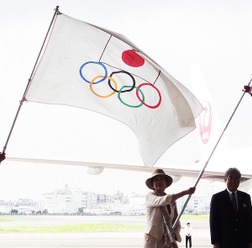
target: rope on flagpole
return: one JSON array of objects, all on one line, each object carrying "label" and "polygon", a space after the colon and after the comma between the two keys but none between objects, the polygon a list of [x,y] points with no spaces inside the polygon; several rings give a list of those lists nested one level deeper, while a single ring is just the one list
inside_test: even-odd
[{"label": "rope on flagpole", "polygon": [[[194,186],[195,188],[198,184],[200,180],[203,175],[208,164],[218,145],[222,138],[233,117],[239,106],[245,94],[245,93],[249,93],[252,97],[252,90],[250,86],[252,82],[252,78],[251,78],[248,84],[244,86],[243,93],[234,110],[229,119],[222,132],[213,149],[203,168],[199,174],[195,184]],[[191,195],[189,195],[182,208],[180,213],[176,219],[173,225],[173,228],[175,228],[178,222],[186,207],[191,197]]]},{"label": "rope on flagpole", "polygon": [[60,13],[59,10],[59,6],[56,6],[54,14],[51,21],[45,37],[39,52],[35,63],[33,68],[29,79],[21,100],[20,101],[18,109],[15,116],[12,124],[8,135],[2,152],[0,152],[0,156],[4,158],[3,159],[0,158],[0,163],[4,159],[5,159],[5,154],[9,140],[11,136],[13,130],[19,114],[23,103],[25,100],[25,96],[29,87],[30,84],[36,68],[40,58],[43,50],[45,46],[45,44],[47,40],[53,24],[57,15]]}]

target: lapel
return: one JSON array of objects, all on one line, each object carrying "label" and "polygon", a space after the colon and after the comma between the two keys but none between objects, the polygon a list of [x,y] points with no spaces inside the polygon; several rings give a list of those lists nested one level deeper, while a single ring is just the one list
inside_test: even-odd
[{"label": "lapel", "polygon": [[238,191],[237,192],[238,207],[238,211],[239,213],[241,209],[242,210],[243,207],[247,205],[246,204],[244,201],[244,198],[243,198],[241,193]]}]

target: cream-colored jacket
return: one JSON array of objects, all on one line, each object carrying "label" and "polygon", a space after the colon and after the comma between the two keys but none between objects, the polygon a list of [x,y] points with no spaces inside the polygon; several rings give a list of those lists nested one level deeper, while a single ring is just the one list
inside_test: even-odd
[{"label": "cream-colored jacket", "polygon": [[[159,196],[153,191],[149,193],[148,193],[146,197],[147,218],[147,222],[146,226],[145,233],[150,235],[160,240],[162,239],[164,233],[163,230],[163,217],[162,212],[160,208],[160,206],[165,206],[169,204],[170,204],[171,213],[166,212],[168,213],[170,224],[172,226],[177,216],[176,205],[175,203],[171,204],[172,196],[172,195]],[[179,221],[176,226],[174,231],[176,236],[176,240],[180,242],[181,242],[181,238],[180,234],[181,226]]]}]

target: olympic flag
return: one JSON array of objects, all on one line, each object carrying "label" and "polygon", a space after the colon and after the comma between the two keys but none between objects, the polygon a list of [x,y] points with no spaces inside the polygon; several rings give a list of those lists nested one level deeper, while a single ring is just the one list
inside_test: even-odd
[{"label": "olympic flag", "polygon": [[110,117],[122,122],[132,129],[138,140],[141,157],[145,165],[153,166],[159,158],[170,146],[190,132],[195,128],[195,118],[202,110],[202,106],[192,93],[126,38],[119,34],[70,17],[59,12],[55,19],[47,45],[25,93],[25,100],[36,102],[71,106],[87,109]]}]

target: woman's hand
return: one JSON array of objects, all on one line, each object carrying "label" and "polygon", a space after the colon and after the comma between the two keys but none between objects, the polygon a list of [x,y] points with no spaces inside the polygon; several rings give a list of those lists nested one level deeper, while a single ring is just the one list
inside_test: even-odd
[{"label": "woman's hand", "polygon": [[191,195],[192,194],[195,192],[196,188],[197,187],[191,187],[187,190],[187,194]]}]

